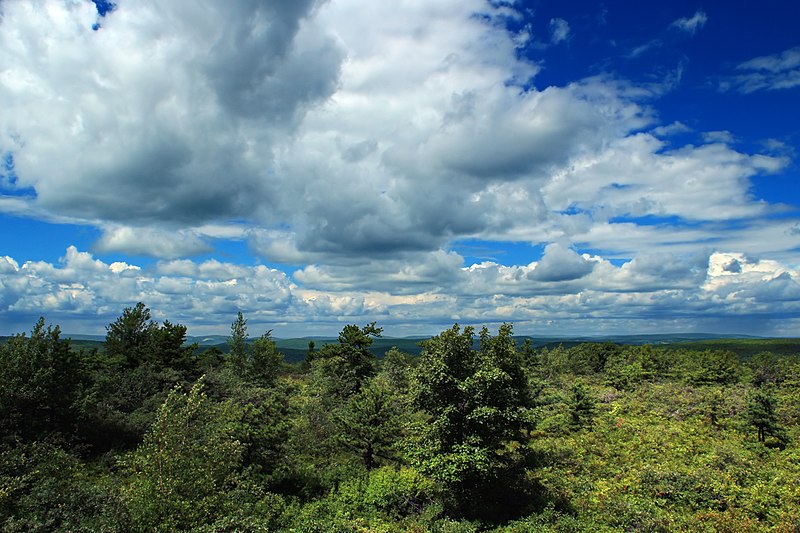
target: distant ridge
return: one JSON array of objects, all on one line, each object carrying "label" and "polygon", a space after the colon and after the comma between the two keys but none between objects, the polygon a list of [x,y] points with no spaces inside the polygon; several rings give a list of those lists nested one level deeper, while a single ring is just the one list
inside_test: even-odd
[{"label": "distant ridge", "polygon": [[[777,354],[800,354],[800,339],[762,337],[750,335],[700,333],[672,333],[664,334],[561,336],[542,336],[518,335],[513,337],[520,347],[528,338],[533,348],[554,348],[560,346],[566,349],[583,343],[600,343],[609,342],[617,344],[639,345],[650,344],[662,346],[669,349],[711,350],[724,349],[745,357],[764,351],[772,351]],[[318,336],[273,339],[279,351],[283,353],[287,362],[296,362],[303,361],[307,355],[310,341],[314,341],[315,351],[326,345],[338,343],[338,337]],[[412,355],[419,355],[422,350],[422,343],[431,337],[382,337],[374,339],[371,350],[378,358],[382,357],[393,348]],[[228,337],[223,335],[187,336],[187,344],[197,343],[201,351],[210,348],[215,347],[223,352],[228,352]],[[80,334],[62,334],[62,338],[71,338],[75,348],[102,349],[105,336]],[[9,337],[0,335],[0,343],[5,342]],[[479,346],[479,340],[475,338],[475,348]],[[250,337],[249,341],[253,342],[257,337]]]},{"label": "distant ridge", "polygon": [[[669,344],[673,343],[722,339],[766,339],[771,337],[737,334],[691,333],[672,333],[666,334],[593,335],[517,335],[513,337],[521,342],[529,338],[534,346],[542,346],[555,343],[612,342],[622,344]],[[307,349],[309,341],[314,341],[316,348],[329,344],[338,342],[338,337],[332,336],[305,336],[289,338],[272,337],[279,347]],[[415,345],[420,342],[428,339],[432,336],[407,336],[405,337],[382,337],[374,339],[374,346],[401,346]],[[214,346],[226,344],[229,337],[225,335],[206,335],[204,336],[187,336],[187,344],[196,343],[201,346]],[[69,338],[75,340],[104,342],[105,335],[61,333],[61,337],[65,339]],[[5,340],[10,336],[0,336],[0,339]],[[251,342],[259,337],[249,337]]]}]

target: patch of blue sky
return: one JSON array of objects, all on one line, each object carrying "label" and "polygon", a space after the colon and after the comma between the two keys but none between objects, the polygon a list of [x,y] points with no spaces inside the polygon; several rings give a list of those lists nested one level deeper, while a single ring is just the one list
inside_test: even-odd
[{"label": "patch of blue sky", "polygon": [[759,175],[751,178],[751,184],[750,192],[755,199],[767,201],[772,204],[792,205],[791,211],[796,215],[800,209],[800,167],[795,162],[781,172],[776,174]]},{"label": "patch of blue sky", "polygon": [[559,211],[558,214],[563,215],[569,216],[580,215],[584,215],[591,216],[591,211],[586,209],[580,208],[573,204],[566,209]]},{"label": "patch of blue sky", "polygon": [[242,265],[249,265],[253,263],[253,257],[246,244],[242,240],[222,239],[213,239],[209,244],[213,247],[213,251],[207,253],[199,254],[190,258],[196,262],[202,262],[208,260],[215,259],[221,262]]},{"label": "patch of blue sky", "polygon": [[[56,223],[52,223],[25,217],[19,217],[8,214],[0,213],[0,254],[10,256],[20,264],[30,260],[54,263],[64,256],[68,247],[73,244],[80,251],[89,251],[100,236],[100,231],[90,226]],[[114,259],[128,261],[131,257],[126,255],[123,259]],[[107,257],[98,257],[105,261]]]},{"label": "patch of blue sky", "polygon": [[478,263],[489,261],[506,266],[525,265],[542,258],[544,250],[544,244],[533,245],[527,242],[514,242],[506,241],[500,242],[476,239],[468,239],[454,242],[449,248],[464,257],[464,262],[466,266]]},{"label": "patch of blue sky", "polygon": [[659,226],[682,227],[696,227],[702,224],[697,221],[689,221],[679,216],[673,215],[668,216],[648,215],[643,216],[619,216],[610,218],[608,222],[611,224],[618,224],[627,223],[634,224],[638,226]]},{"label": "patch of blue sky", "polygon": [[248,266],[263,265],[276,270],[283,272],[288,275],[304,266],[305,265],[299,265],[279,263],[266,260],[258,255],[248,244],[245,240],[237,239],[211,239],[209,243],[212,246],[213,250],[207,253],[199,254],[190,258],[193,262],[200,263],[210,260],[215,260],[225,263],[229,263],[241,266]]},{"label": "patch of blue sky", "polygon": [[[117,6],[116,4],[107,0],[93,0],[100,18],[105,17],[105,15],[109,13],[114,10]],[[99,20],[97,22],[93,23],[91,27],[93,31],[98,31],[102,26]]]},{"label": "patch of blue sky", "polygon": [[108,13],[112,11],[117,7],[115,3],[108,0],[93,0],[99,15],[102,17]]},{"label": "patch of blue sky", "polygon": [[36,192],[34,188],[30,187],[18,187],[17,184],[18,177],[15,170],[15,166],[13,154],[9,152],[3,155],[0,159],[0,195],[36,198]]}]

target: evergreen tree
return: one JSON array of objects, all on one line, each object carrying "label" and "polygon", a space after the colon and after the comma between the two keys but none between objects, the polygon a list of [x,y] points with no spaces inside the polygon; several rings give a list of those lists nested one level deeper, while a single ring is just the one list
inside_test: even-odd
[{"label": "evergreen tree", "polygon": [[237,371],[243,374],[248,357],[248,348],[247,341],[248,337],[247,330],[247,321],[240,310],[231,326],[231,335],[228,340],[230,360],[233,366]]},{"label": "evergreen tree", "polygon": [[568,403],[570,418],[570,423],[573,427],[578,429],[591,426],[596,412],[596,400],[592,395],[590,390],[581,379],[576,379],[571,389]]},{"label": "evergreen tree", "polygon": [[335,418],[340,432],[337,441],[360,456],[367,470],[375,468],[380,460],[390,460],[394,458],[394,446],[401,436],[401,411],[398,399],[384,379],[374,378],[357,393],[353,395],[343,407],[336,413]]},{"label": "evergreen tree", "polygon": [[270,330],[253,342],[251,359],[249,361],[248,368],[250,377],[255,380],[258,384],[265,386],[270,386],[274,384],[284,360],[283,354],[278,351],[277,346],[272,339]]},{"label": "evergreen tree", "polygon": [[764,386],[756,389],[752,391],[748,399],[747,410],[747,419],[750,425],[756,427],[758,441],[762,443],[766,442],[766,437],[770,436],[776,438],[781,445],[785,444],[788,439],[784,428],[780,423],[776,410],[777,402],[773,391],[770,387]]},{"label": "evergreen tree", "polygon": [[325,395],[333,399],[340,399],[347,398],[359,391],[364,383],[375,374],[375,357],[369,349],[373,341],[373,337],[380,337],[383,328],[377,328],[374,322],[361,328],[355,325],[346,325],[340,334],[338,344],[328,344],[318,351],[312,365],[318,384],[325,389]]}]

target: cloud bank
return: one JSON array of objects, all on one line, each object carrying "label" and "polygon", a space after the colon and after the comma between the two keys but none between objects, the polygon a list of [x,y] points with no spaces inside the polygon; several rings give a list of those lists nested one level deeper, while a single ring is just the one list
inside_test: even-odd
[{"label": "cloud bank", "polygon": [[[102,18],[89,1],[3,2],[0,35],[0,150],[7,162],[0,207],[5,212],[96,227],[103,233],[90,252],[70,248],[59,265],[8,257],[0,274],[0,313],[15,317],[44,310],[68,317],[113,315],[139,299],[173,319],[212,329],[242,308],[253,320],[289,324],[381,319],[407,329],[420,322],[515,320],[532,326],[552,320],[626,329],[636,317],[671,316],[684,328],[694,324],[694,314],[721,317],[766,314],[766,297],[781,289],[793,295],[797,282],[795,219],[764,219],[778,208],[752,196],[752,178],[784,170],[790,161],[782,156],[736,150],[727,132],[705,132],[697,144],[675,144],[651,105],[664,90],[601,73],[555,87],[537,84],[542,63],[519,52],[525,40],[508,25],[521,16],[513,4],[466,0],[405,4],[348,0],[280,2],[188,2],[122,1]],[[453,250],[466,239],[490,243],[525,242],[543,247],[543,255],[512,264],[471,262]],[[779,56],[758,58],[739,65],[742,72],[789,79],[795,63],[793,49]],[[277,268],[199,259],[227,241],[245,242],[256,259]],[[94,258],[113,253],[156,257],[158,266],[135,268]],[[570,40],[570,25],[555,17],[538,41],[555,43]],[[771,265],[770,275],[714,270],[723,256],[742,265]],[[680,31],[693,34],[707,22],[704,11],[672,23]],[[797,316],[793,302],[780,300],[783,312]]]}]

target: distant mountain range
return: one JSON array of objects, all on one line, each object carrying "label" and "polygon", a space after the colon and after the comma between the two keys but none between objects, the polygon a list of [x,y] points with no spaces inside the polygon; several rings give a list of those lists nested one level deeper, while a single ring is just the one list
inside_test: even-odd
[{"label": "distant mountain range", "polygon": [[[569,336],[565,335],[540,336],[518,335],[514,337],[519,340],[530,338],[534,346],[542,346],[554,343],[611,342],[622,344],[668,344],[680,342],[722,339],[751,339],[766,338],[758,336],[734,334],[694,333],[672,333],[668,334],[610,335]],[[295,348],[307,348],[309,341],[314,341],[317,348],[325,344],[338,342],[338,337],[330,336],[305,336],[294,338],[273,338],[279,347],[283,346]],[[225,335],[207,335],[205,336],[187,336],[187,344],[196,343],[201,346],[213,346],[227,343],[229,337]],[[427,340],[431,336],[385,337],[375,338],[375,344],[385,344],[400,343],[404,345]],[[72,334],[62,333],[62,338],[70,338],[74,340],[105,341],[105,335]],[[251,341],[256,339],[252,336]]]},{"label": "distant mountain range", "polygon": [[[774,339],[749,335],[693,333],[674,333],[669,334],[617,335],[573,336],[533,336],[519,335],[514,337],[520,347],[526,339],[530,339],[534,348],[563,346],[565,348],[588,342],[606,342],[635,345],[647,344],[662,345],[669,348],[681,348],[697,350],[714,349],[722,349],[731,350],[741,356],[747,356],[763,351],[785,354],[800,353],[800,339]],[[287,362],[296,362],[304,360],[308,351],[310,341],[314,342],[315,350],[319,350],[326,344],[334,344],[338,342],[338,337],[315,336],[295,338],[274,338],[278,350],[283,353]],[[419,355],[422,349],[421,343],[431,337],[415,337],[383,337],[374,339],[371,350],[377,357],[382,357],[393,347],[408,354]],[[202,349],[215,347],[224,352],[228,351],[228,337],[224,335],[187,336],[187,344],[197,343]],[[74,347],[101,348],[106,336],[101,335],[62,334],[62,338],[72,338]],[[9,337],[0,337],[0,344]],[[479,341],[476,337],[476,348]]]}]

